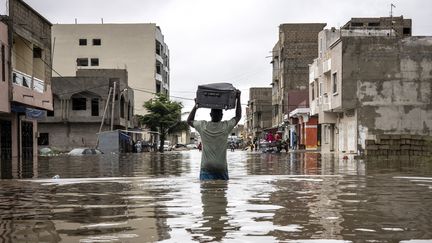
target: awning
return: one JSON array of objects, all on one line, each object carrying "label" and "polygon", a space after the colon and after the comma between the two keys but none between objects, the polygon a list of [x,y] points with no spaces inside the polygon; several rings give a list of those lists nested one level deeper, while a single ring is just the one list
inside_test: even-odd
[{"label": "awning", "polygon": [[11,111],[15,113],[24,113],[26,114],[26,118],[29,119],[40,120],[45,118],[46,116],[46,111],[32,108],[29,108],[24,106],[12,104],[11,107]]}]

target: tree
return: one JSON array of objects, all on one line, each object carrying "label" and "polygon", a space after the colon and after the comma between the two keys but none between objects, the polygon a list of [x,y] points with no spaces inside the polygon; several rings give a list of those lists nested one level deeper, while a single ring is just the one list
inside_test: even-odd
[{"label": "tree", "polygon": [[181,121],[181,110],[183,106],[181,102],[171,101],[169,99],[166,95],[161,94],[157,94],[156,97],[144,103],[143,107],[146,108],[149,113],[143,116],[139,115],[138,116],[140,123],[146,125],[152,131],[158,131],[160,135],[160,140],[159,151],[163,153],[163,146],[167,135],[182,131],[190,129],[186,122]]}]

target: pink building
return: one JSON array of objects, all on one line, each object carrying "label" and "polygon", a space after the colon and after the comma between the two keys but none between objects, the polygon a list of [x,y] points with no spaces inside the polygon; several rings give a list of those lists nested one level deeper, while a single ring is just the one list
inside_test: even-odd
[{"label": "pink building", "polygon": [[45,115],[47,110],[53,110],[51,87],[51,26],[53,25],[22,0],[9,0],[9,16],[0,16],[0,38],[1,42],[0,82],[0,146],[1,178],[32,177],[37,165],[37,145],[38,133],[37,120]]}]

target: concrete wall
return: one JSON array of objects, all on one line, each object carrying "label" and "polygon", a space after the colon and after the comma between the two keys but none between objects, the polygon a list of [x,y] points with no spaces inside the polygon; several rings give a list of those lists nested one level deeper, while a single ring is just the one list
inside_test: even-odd
[{"label": "concrete wall", "polygon": [[[49,124],[40,124],[38,129],[39,133],[49,133],[49,143],[46,147],[57,149],[63,151],[68,151],[74,148],[83,147],[95,147],[97,143],[97,133],[99,129],[100,124],[96,123],[53,123]],[[106,124],[104,130],[108,130],[109,128]]]},{"label": "concrete wall", "polygon": [[343,105],[344,109],[356,108],[358,113],[358,143],[364,148],[364,139],[371,139],[380,134],[401,134],[432,135],[432,37],[407,37],[403,39],[393,38],[367,37],[343,38]]},{"label": "concrete wall", "polygon": [[[9,76],[9,53],[8,28],[6,24],[0,22],[0,108],[0,112],[10,113],[9,94],[9,87],[10,83]],[[4,63],[1,58],[4,55]],[[1,51],[4,50],[4,53]],[[3,76],[5,77],[3,80]]]},{"label": "concrete wall", "polygon": [[[64,76],[73,76],[78,68],[76,61],[77,58],[99,58],[99,66],[95,67],[78,67],[81,68],[112,68],[127,69],[129,80],[129,86],[134,89],[137,94],[135,98],[134,108],[135,114],[145,114],[145,109],[142,107],[144,102],[155,96],[150,93],[156,91],[155,69],[156,64],[155,43],[156,38],[161,39],[161,35],[156,35],[156,24],[72,24],[68,25],[53,25],[53,37],[56,41],[54,49],[55,56],[53,63],[54,69]],[[101,39],[101,46],[93,46],[91,40],[95,38]],[[79,39],[87,39],[87,46],[79,46]],[[148,92],[137,91],[137,89],[143,90]],[[54,72],[53,76],[58,76]]]}]

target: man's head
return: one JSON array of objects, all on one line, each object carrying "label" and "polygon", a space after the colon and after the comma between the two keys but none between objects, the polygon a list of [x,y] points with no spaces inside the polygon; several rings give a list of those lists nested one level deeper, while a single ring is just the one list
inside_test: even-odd
[{"label": "man's head", "polygon": [[214,122],[220,122],[222,120],[223,114],[222,109],[211,109],[210,115],[211,117],[211,121]]}]

